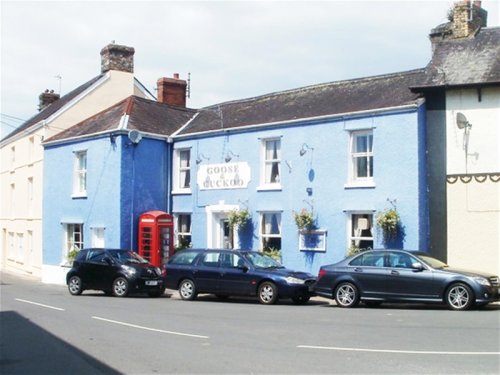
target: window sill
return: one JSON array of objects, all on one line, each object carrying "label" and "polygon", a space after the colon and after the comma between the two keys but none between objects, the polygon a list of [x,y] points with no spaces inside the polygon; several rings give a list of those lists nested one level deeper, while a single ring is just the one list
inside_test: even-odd
[{"label": "window sill", "polygon": [[282,189],[282,188],[281,184],[273,184],[271,185],[262,185],[258,186],[256,190],[259,191],[281,191]]},{"label": "window sill", "polygon": [[363,182],[350,182],[344,185],[344,188],[347,189],[369,188],[375,188],[376,186],[375,182],[371,181],[367,181]]},{"label": "window sill", "polygon": [[85,193],[76,193],[71,196],[72,199],[87,199],[87,194]]},{"label": "window sill", "polygon": [[175,190],[171,191],[171,194],[174,195],[188,195],[192,194],[192,193],[191,189],[183,189],[181,190]]}]

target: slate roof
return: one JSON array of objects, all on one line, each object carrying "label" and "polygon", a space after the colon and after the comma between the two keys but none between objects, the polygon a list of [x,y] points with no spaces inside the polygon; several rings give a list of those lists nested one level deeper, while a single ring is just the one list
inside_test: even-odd
[{"label": "slate roof", "polygon": [[[190,120],[196,112],[195,110],[173,106],[135,96],[131,96],[71,127],[46,140],[45,144],[55,141],[91,135],[104,132],[138,130],[144,133],[153,134],[163,136],[169,136]],[[129,115],[126,127],[122,128],[121,120],[124,115]]]},{"label": "slate roof", "polygon": [[59,99],[49,105],[6,136],[1,140],[1,142],[5,141],[26,130],[35,125],[41,121],[47,119],[62,108],[76,97],[86,90],[102,78],[105,74],[100,74],[87,82],[76,88]]},{"label": "slate roof", "polygon": [[420,96],[410,91],[409,86],[414,86],[424,79],[424,69],[410,71],[397,73],[309,86],[292,90],[284,91],[247,99],[228,102],[200,109],[197,116],[176,135],[184,135],[201,132],[230,129],[247,126],[304,119],[322,116],[345,114],[414,104]]},{"label": "slate roof", "polygon": [[427,73],[425,79],[412,87],[413,91],[419,91],[442,86],[464,86],[498,84],[500,83],[500,27],[494,27],[492,28],[482,28],[474,35],[469,38],[443,40],[436,43],[434,52],[431,60],[426,69]]}]

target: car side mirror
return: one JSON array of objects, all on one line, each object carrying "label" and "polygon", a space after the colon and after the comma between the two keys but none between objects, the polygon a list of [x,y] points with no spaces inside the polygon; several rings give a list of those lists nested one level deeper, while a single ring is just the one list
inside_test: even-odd
[{"label": "car side mirror", "polygon": [[103,258],[103,261],[109,265],[112,265],[113,263],[112,259],[108,257],[104,257],[106,258]]},{"label": "car side mirror", "polygon": [[424,266],[420,263],[419,262],[416,262],[412,263],[412,269],[414,269],[414,270],[419,272],[424,270]]},{"label": "car side mirror", "polygon": [[248,272],[249,269],[248,266],[244,265],[242,266],[238,266],[238,269],[242,270],[244,274],[245,273]]}]

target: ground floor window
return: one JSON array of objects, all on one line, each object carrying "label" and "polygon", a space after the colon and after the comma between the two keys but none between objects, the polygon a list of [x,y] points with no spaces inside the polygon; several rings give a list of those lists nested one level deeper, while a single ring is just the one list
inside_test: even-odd
[{"label": "ground floor window", "polygon": [[176,247],[181,249],[188,248],[192,246],[191,230],[191,214],[178,214],[176,222]]},{"label": "ground floor window", "polygon": [[70,253],[76,251],[83,249],[84,243],[83,228],[83,224],[64,224],[65,235],[64,233],[65,241],[63,251],[63,260],[67,260]]},{"label": "ground floor window", "polygon": [[281,213],[275,212],[266,212],[261,214],[260,237],[261,241],[261,250],[281,250]]},{"label": "ground floor window", "polygon": [[362,250],[373,249],[374,242],[373,233],[373,214],[369,213],[351,213],[349,216],[350,221],[349,226],[349,248],[352,250]]}]

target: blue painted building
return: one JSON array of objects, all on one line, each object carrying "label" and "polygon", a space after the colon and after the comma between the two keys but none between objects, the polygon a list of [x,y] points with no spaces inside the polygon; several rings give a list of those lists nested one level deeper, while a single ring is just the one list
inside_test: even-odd
[{"label": "blue painted building", "polygon": [[169,210],[169,200],[168,196],[170,167],[171,162],[169,158],[171,145],[167,137],[193,116],[193,111],[133,96],[127,99],[47,140],[44,145],[44,182],[43,259],[44,273],[50,273],[51,277],[46,275],[45,280],[62,281],[67,270],[59,266],[66,264],[69,252],[86,247],[119,247],[137,249],[137,221],[140,214],[152,210]]},{"label": "blue painted building", "polygon": [[[423,70],[407,72],[307,87],[219,105],[199,110],[197,116],[174,135],[172,203],[172,212],[177,218],[178,235],[195,247],[219,247],[281,250],[282,263],[288,267],[316,272],[320,265],[342,259],[349,250],[387,246],[408,249],[428,250],[428,221],[425,128],[425,102],[407,88],[422,78]],[[400,217],[397,237],[385,242],[375,223],[379,214],[395,207]],[[240,229],[230,226],[229,219],[233,210],[248,210],[252,219]],[[307,230],[300,230],[295,223],[295,214],[306,211],[313,215],[314,225]]]}]

